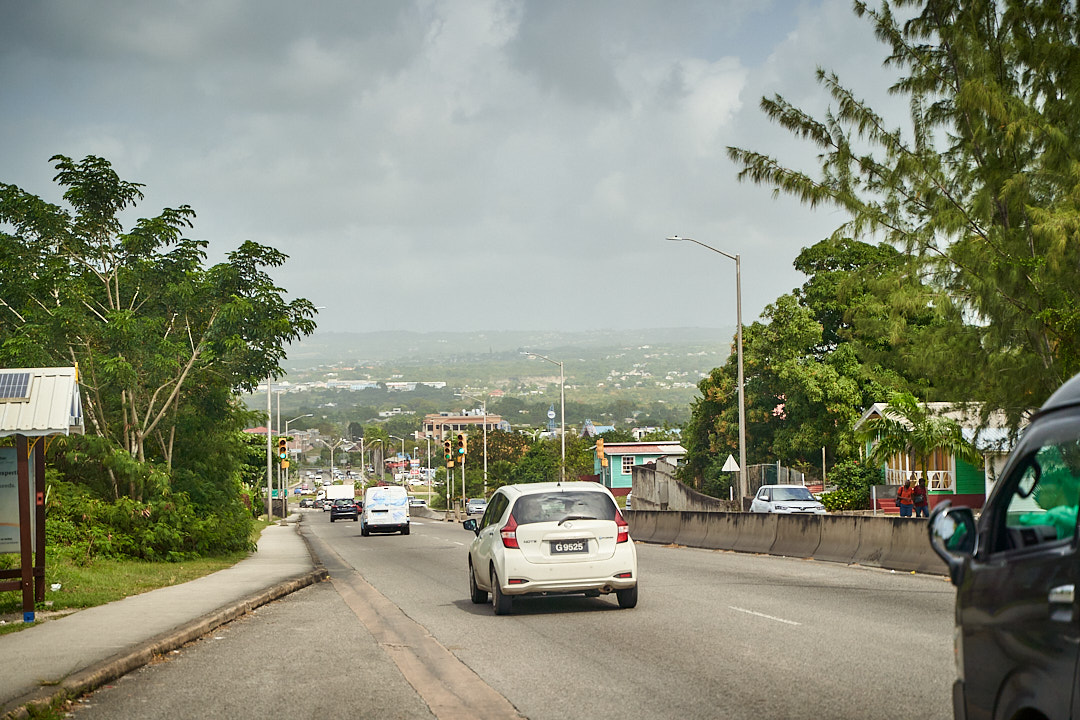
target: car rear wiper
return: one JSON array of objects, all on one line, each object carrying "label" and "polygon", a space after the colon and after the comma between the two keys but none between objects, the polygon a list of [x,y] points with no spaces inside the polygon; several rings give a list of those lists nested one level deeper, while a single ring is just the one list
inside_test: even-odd
[{"label": "car rear wiper", "polygon": [[594,516],[576,515],[568,515],[559,521],[558,525],[562,525],[564,522],[572,520],[593,519],[591,520],[599,519]]}]

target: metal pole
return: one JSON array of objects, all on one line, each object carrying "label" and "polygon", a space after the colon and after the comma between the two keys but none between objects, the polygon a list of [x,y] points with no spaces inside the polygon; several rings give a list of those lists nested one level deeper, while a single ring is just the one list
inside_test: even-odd
[{"label": "metal pole", "polygon": [[272,521],[272,455],[273,453],[271,431],[272,415],[272,386],[270,378],[267,379],[267,421],[266,425],[267,443],[267,511],[268,521]]},{"label": "metal pole", "polygon": [[[281,391],[275,393],[277,398],[277,416],[275,426],[275,433],[279,438],[281,435],[281,422],[280,399]],[[280,460],[279,460],[277,472],[277,482],[279,494],[282,494],[283,487],[282,482],[282,469]],[[282,517],[285,517],[285,506],[284,495],[282,495],[283,500],[282,511]]]},{"label": "metal pole", "polygon": [[560,371],[560,410],[561,416],[560,420],[562,441],[560,475],[560,481],[565,483],[565,458],[566,454],[565,431],[565,386],[564,363],[559,361]]},{"label": "metal pole", "polygon": [[741,306],[741,254],[733,255],[691,238],[681,237],[676,235],[666,238],[672,241],[688,241],[724,256],[735,261],[736,267],[737,323],[737,371],[739,418],[739,475],[738,480],[740,499],[740,508],[747,491],[746,442],[744,381],[743,360],[743,328]]},{"label": "metal pole", "polygon": [[483,410],[483,421],[484,425],[483,429],[484,455],[483,480],[483,488],[484,498],[487,499],[488,487],[488,467],[487,444],[487,421],[486,400],[482,404]]},{"label": "metal pole", "polygon": [[737,312],[737,348],[738,382],[739,430],[740,475],[739,479],[740,491],[740,511],[743,498],[747,496],[746,439],[744,379],[743,358],[743,328],[741,306],[741,261],[740,254],[735,254],[736,272]]}]

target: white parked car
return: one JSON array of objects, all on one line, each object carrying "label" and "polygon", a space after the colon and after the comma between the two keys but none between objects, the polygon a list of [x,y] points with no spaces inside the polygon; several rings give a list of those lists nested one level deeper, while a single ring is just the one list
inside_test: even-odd
[{"label": "white parked car", "polygon": [[584,594],[588,596],[615,593],[621,608],[636,607],[638,595],[638,573],[636,551],[627,523],[623,518],[610,491],[601,485],[589,482],[511,484],[499,488],[489,500],[483,518],[464,520],[463,527],[476,533],[468,554],[469,587],[472,603],[485,603],[490,595],[495,614],[502,615],[511,612],[514,597],[535,594]]},{"label": "white parked car", "polygon": [[796,514],[825,514],[826,510],[824,505],[812,495],[806,487],[799,485],[769,485],[761,487],[751,503],[750,511],[761,513]]}]

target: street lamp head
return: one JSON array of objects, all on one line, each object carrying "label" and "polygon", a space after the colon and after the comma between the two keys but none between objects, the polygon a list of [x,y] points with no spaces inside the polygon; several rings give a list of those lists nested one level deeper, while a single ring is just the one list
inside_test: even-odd
[{"label": "street lamp head", "polygon": [[667,236],[666,240],[671,241],[679,241],[688,240],[688,238],[684,238],[677,235]]}]

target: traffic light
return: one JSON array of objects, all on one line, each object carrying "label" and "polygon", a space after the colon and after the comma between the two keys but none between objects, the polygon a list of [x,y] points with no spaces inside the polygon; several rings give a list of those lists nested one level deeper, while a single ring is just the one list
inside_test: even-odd
[{"label": "traffic light", "polygon": [[288,455],[287,442],[287,438],[282,437],[277,440],[278,457],[283,460],[287,459]]},{"label": "traffic light", "polygon": [[597,457],[600,461],[601,467],[605,467],[609,464],[604,449],[604,442],[603,438],[597,438],[596,445],[596,451]]},{"label": "traffic light", "polygon": [[457,435],[457,454],[463,456],[467,455],[467,442],[466,435],[462,433]]},{"label": "traffic light", "polygon": [[452,468],[454,463],[453,462],[453,454],[451,440],[447,438],[444,442],[444,450],[446,465],[447,468]]}]

